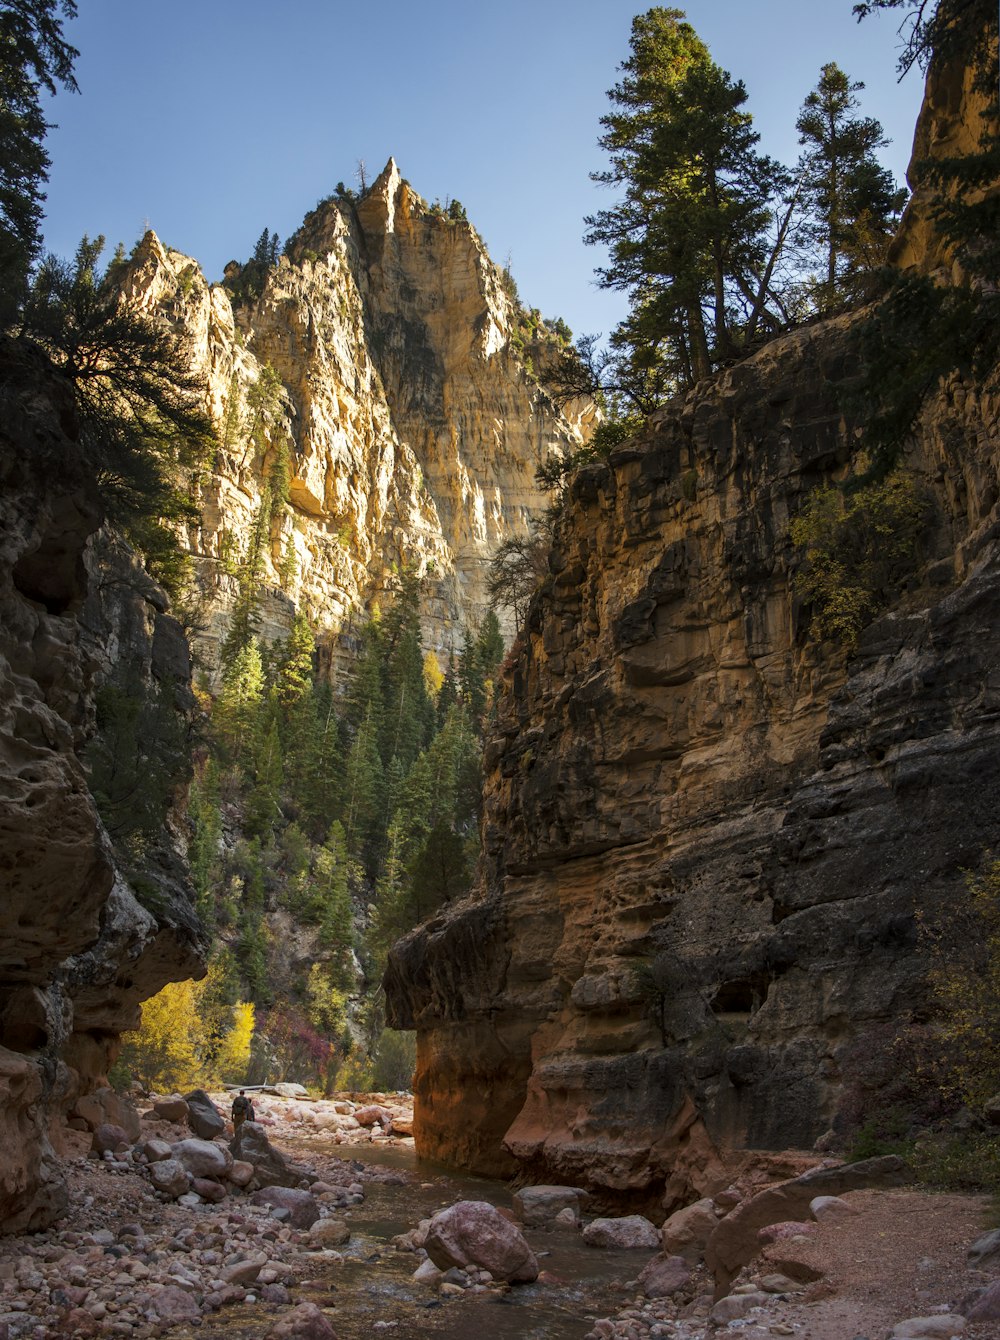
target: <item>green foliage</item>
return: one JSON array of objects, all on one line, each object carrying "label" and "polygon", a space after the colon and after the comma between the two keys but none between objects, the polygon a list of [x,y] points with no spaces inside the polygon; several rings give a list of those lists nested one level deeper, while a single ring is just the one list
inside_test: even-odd
[{"label": "green foliage", "polygon": [[214,960],[202,982],[186,981],[169,984],[143,1004],[139,1028],[123,1034],[121,1051],[112,1077],[120,1084],[139,1079],[146,1088],[169,1092],[227,1080],[239,1081],[245,1073],[254,1029],[253,1005],[229,998],[226,966],[223,960]]},{"label": "green foliage", "polygon": [[979,874],[968,874],[962,894],[951,901],[935,924],[924,919],[922,939],[932,958],[930,985],[937,1018],[938,1035],[949,1064],[948,1083],[964,1103],[980,1112],[988,1101],[1000,1094],[1000,860],[992,859]]},{"label": "green foliage", "polygon": [[853,648],[861,631],[894,596],[902,580],[914,570],[919,551],[919,542],[928,520],[928,506],[911,477],[898,470],[885,479],[850,490],[826,484],[810,494],[791,528],[791,538],[802,553],[803,563],[794,580],[796,593],[812,610],[811,632],[814,637],[838,641]]},{"label": "green foliage", "polygon": [[281,250],[278,234],[269,232],[266,226],[257,241],[250,259],[235,274],[228,266],[225,284],[230,293],[234,307],[252,302],[262,295],[270,272],[276,267]]},{"label": "green foliage", "polygon": [[[477,856],[481,783],[479,730],[504,646],[498,623],[492,613],[466,642],[461,663],[445,674],[421,646],[419,582],[404,571],[382,613],[377,608],[359,634],[358,654],[347,682],[336,689],[317,676],[312,629],[304,615],[297,615],[288,636],[262,653],[254,636],[225,666],[210,720],[210,759],[200,767],[192,795],[190,846],[200,900],[220,939],[231,945],[242,995],[261,1010],[251,1067],[258,1076],[283,1071],[327,1085],[342,1055],[342,1037],[362,1029],[373,1044],[384,1024],[377,986],[389,945],[424,916],[467,892]],[[306,973],[293,967],[278,928],[288,916],[310,931],[313,967]]]},{"label": "green foliage", "polygon": [[502,542],[497,548],[491,561],[487,577],[487,593],[493,607],[510,610],[514,617],[516,631],[520,633],[531,597],[548,575],[548,543],[544,535],[537,531],[527,536],[513,536]]},{"label": "green foliage", "polygon": [[982,96],[987,109],[975,147],[968,153],[927,159],[913,165],[914,186],[930,196],[930,215],[943,244],[958,262],[948,283],[909,271],[888,276],[885,295],[857,330],[857,354],[865,376],[854,400],[869,425],[867,437],[874,473],[883,475],[893,467],[930,394],[951,374],[983,378],[995,364],[1000,347],[1000,197],[993,187],[1000,174],[1000,138],[996,114],[996,53],[999,18],[993,0],[941,0],[934,6],[902,0],[871,0],[854,8],[861,17],[875,9],[904,8],[907,37],[899,68],[934,63],[941,70],[953,63],[970,71],[972,88]]},{"label": "green foliage", "polygon": [[62,19],[76,17],[75,0],[7,0],[0,11],[0,330],[14,323],[26,296],[28,276],[38,255],[45,183],[51,163],[42,143],[49,127],[41,108],[41,94],[55,94],[57,84],[75,91],[73,64],[78,54],[62,35]]},{"label": "green foliage", "polygon": [[105,240],[83,238],[72,266],[50,255],[38,269],[22,316],[22,338],[41,347],[74,388],[80,448],[93,467],[109,514],[143,555],[152,573],[175,594],[183,588],[186,568],[177,543],[177,526],[198,516],[193,497],[214,445],[213,429],[203,407],[203,385],[193,373],[184,343],[151,318],[128,307],[97,265]]},{"label": "green foliage", "polygon": [[385,1028],[377,1042],[372,1074],[373,1086],[380,1091],[411,1091],[416,1063],[416,1034],[412,1032],[403,1032]]},{"label": "green foliage", "polygon": [[860,279],[882,265],[907,192],[896,188],[891,173],[878,162],[875,151],[888,143],[878,120],[854,115],[859,104],[855,94],[865,86],[850,79],[836,64],[824,64],[818,86],[807,96],[796,125],[805,149],[799,165],[799,189],[810,207],[810,217],[801,225],[798,233],[821,247],[825,257],[825,275],[818,285],[817,294],[820,309],[832,307],[842,298],[863,294]]},{"label": "green foliage", "polygon": [[96,693],[96,733],[86,747],[84,758],[90,774],[90,786],[102,820],[130,875],[141,874],[145,856],[164,839],[165,816],[189,773],[189,743],[184,708],[177,700],[178,687],[165,683],[143,683],[138,670],[121,668],[117,679],[107,681]]},{"label": "green foliage", "polygon": [[679,9],[654,8],[632,20],[631,54],[622,65],[623,78],[608,94],[616,109],[601,119],[605,132],[599,143],[610,155],[611,169],[593,174],[596,182],[625,189],[617,205],[588,219],[587,241],[609,247],[611,263],[598,274],[602,286],[629,292],[632,304],[630,321],[619,333],[619,345],[627,364],[630,351],[655,347],[659,376],[686,386],[736,354],[744,302],[751,303],[746,322],[752,333],[769,307],[767,229],[788,177],[776,163],[758,153],[744,86],[713,62],[707,49]]}]

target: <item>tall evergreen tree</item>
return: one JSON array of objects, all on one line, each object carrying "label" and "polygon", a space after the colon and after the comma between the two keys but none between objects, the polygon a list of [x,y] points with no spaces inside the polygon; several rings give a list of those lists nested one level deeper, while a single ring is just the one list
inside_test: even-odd
[{"label": "tall evergreen tree", "polygon": [[781,169],[755,149],[759,139],[744,108],[747,90],[711,60],[707,49],[679,9],[655,8],[633,19],[630,57],[622,64],[623,78],[608,94],[618,109],[601,119],[606,130],[599,143],[610,154],[611,169],[593,174],[600,183],[625,189],[619,204],[588,219],[587,242],[608,244],[612,263],[599,273],[601,285],[629,292],[634,310],[643,310],[668,337],[676,379],[687,383],[706,375],[717,361],[731,357],[740,343],[740,312],[758,317],[770,297],[759,281],[768,261],[764,232],[771,218],[771,202],[787,181]]},{"label": "tall evergreen tree", "polygon": [[26,295],[28,275],[38,255],[44,191],[50,160],[42,144],[49,125],[41,110],[40,94],[55,94],[57,85],[73,91],[77,88],[72,68],[78,53],[63,37],[62,21],[76,16],[76,0],[5,0],[0,9],[0,330],[13,324]]},{"label": "tall evergreen tree", "polygon": [[818,288],[820,306],[827,309],[845,295],[851,296],[859,275],[880,267],[906,193],[895,186],[892,175],[878,160],[875,151],[888,143],[877,119],[855,115],[859,105],[856,95],[865,85],[853,81],[833,62],[823,66],[818,86],[807,97],[796,123],[804,150],[800,163],[801,190],[809,205],[809,216],[801,231],[822,248],[824,277]]}]

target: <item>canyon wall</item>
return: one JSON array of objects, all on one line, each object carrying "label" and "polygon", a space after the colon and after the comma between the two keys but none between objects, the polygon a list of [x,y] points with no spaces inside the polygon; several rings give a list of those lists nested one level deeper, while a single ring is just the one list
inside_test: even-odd
[{"label": "canyon wall", "polygon": [[[575,476],[550,555],[550,570],[509,660],[487,753],[483,869],[478,895],[417,930],[394,949],[385,980],[391,1024],[418,1029],[416,1137],[424,1155],[473,1168],[588,1186],[600,1199],[663,1213],[726,1182],[743,1150],[830,1147],[860,1054],[873,1055],[902,1019],[926,1005],[915,914],[943,904],[996,841],[999,792],[1000,441],[996,394],[953,377],[925,408],[904,463],[931,516],[918,565],[891,609],[866,628],[852,653],[813,638],[793,581],[799,561],[789,525],[817,484],[841,478],[864,450],[864,428],[842,409],[858,371],[852,333],[864,313],[837,317],[784,335],[655,416],[643,436]],[[926,201],[918,200],[903,223],[899,263],[938,271],[948,255],[928,234]],[[935,90],[953,101],[953,82],[932,79],[922,138],[954,124],[954,107],[935,108]]]},{"label": "canyon wall", "polygon": [[[208,603],[208,625],[195,644],[200,660],[215,665],[236,589],[232,560],[243,553],[281,442],[289,444],[289,499],[268,529],[261,634],[268,641],[287,633],[295,608],[307,611],[316,628],[322,655],[336,661],[350,651],[352,620],[384,592],[405,564],[422,574],[424,641],[444,660],[485,613],[487,564],[503,538],[525,534],[547,500],[534,480],[537,465],[580,445],[592,428],[595,407],[583,403],[564,413],[542,391],[527,370],[531,352],[512,341],[518,320],[507,282],[470,224],[428,207],[390,163],[360,201],[344,195],[320,202],[264,277],[260,295],[233,302],[241,267],[227,267],[231,287],[208,284],[196,263],[147,235],[133,256],[124,285],[131,301],[165,319],[189,340],[194,364],[205,376],[222,445],[201,488],[201,523],[186,536]],[[280,379],[280,408],[274,422],[253,430],[251,398],[265,367]]]},{"label": "canyon wall", "polygon": [[[593,426],[594,406],[581,403],[568,417],[541,391],[527,369],[533,349],[525,344],[507,282],[469,223],[427,206],[389,165],[365,197],[322,201],[271,267],[227,267],[229,287],[208,284],[196,263],[147,234],[117,277],[129,301],[185,338],[194,371],[203,379],[220,443],[196,487],[200,518],[181,539],[194,562],[203,601],[197,651],[213,673],[255,524],[265,521],[261,634],[269,642],[287,633],[297,609],[309,614],[327,670],[351,660],[353,626],[407,564],[422,574],[424,633],[443,663],[486,612],[485,568],[502,538],[526,533],[545,500],[534,480],[537,465],[580,444]],[[167,983],[203,973],[206,945],[194,914],[184,855],[183,799],[190,768],[191,666],[187,644],[163,594],[108,525],[80,444],[71,388],[37,355],[6,341],[0,349],[0,713],[0,858],[6,897],[0,940],[0,1223],[7,1232],[36,1228],[58,1215],[65,1201],[53,1153],[66,1112],[107,1075],[121,1032],[137,1024],[139,1004]],[[266,492],[286,451],[288,500],[269,508]]]},{"label": "canyon wall", "polygon": [[0,749],[0,858],[4,899],[0,941],[0,1222],[5,1233],[39,1228],[61,1212],[66,1199],[52,1151],[62,1118],[77,1097],[106,1075],[121,1031],[137,1024],[139,1003],[167,982],[203,973],[203,948],[175,835],[165,827],[149,835],[142,886],[131,887],[119,867],[108,832],[99,816],[80,755],[94,735],[98,692],[127,692],[136,707],[157,701],[182,734],[191,700],[188,653],[181,629],[166,612],[166,599],[129,552],[108,534],[94,480],[80,454],[71,390],[39,358],[6,342],[0,348]]}]

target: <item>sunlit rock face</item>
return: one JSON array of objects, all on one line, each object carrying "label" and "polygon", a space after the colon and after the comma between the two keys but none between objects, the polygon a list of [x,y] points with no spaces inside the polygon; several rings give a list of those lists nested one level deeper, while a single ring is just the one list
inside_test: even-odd
[{"label": "sunlit rock face", "polygon": [[[810,1149],[839,1122],[852,1070],[927,1000],[914,914],[952,899],[967,868],[996,846],[1000,792],[1000,531],[1000,449],[996,388],[951,379],[928,404],[906,458],[932,517],[917,567],[892,608],[865,630],[854,653],[814,640],[795,592],[790,523],[817,484],[840,478],[864,446],[863,429],[843,409],[857,369],[850,336],[858,316],[844,316],[787,334],[657,415],[644,436],[577,475],[550,557],[550,571],[509,662],[486,755],[484,863],[478,896],[420,928],[394,949],[386,978],[390,1022],[419,1029],[416,1136],[427,1155],[489,1171],[520,1171],[532,1181],[588,1186],[601,1199],[663,1212],[722,1186],[746,1150]],[[940,258],[911,214],[906,264],[934,267]],[[948,118],[931,104],[921,125]]]},{"label": "sunlit rock face", "polygon": [[0,918],[0,1224],[5,1233],[40,1227],[59,1213],[66,1202],[50,1142],[50,1127],[79,1094],[101,1082],[115,1053],[118,1033],[137,1021],[137,1005],[167,981],[203,972],[202,952],[181,859],[167,830],[151,848],[145,896],[155,912],[141,905],[117,868],[113,848],[96,809],[80,754],[94,730],[96,692],[126,670],[139,693],[166,686],[179,697],[182,729],[184,702],[190,699],[187,649],[180,629],[165,612],[166,600],[124,547],[102,529],[103,515],[95,487],[78,450],[72,397],[39,363],[5,344],[0,350],[3,413],[0,417],[0,859],[4,912]]},{"label": "sunlit rock face", "polygon": [[485,869],[481,899],[441,916],[395,948],[386,982],[393,1023],[420,1030],[416,1130],[427,1154],[494,1171],[519,1165],[533,1177],[671,1204],[716,1186],[734,1149],[809,1148],[835,1121],[848,1054],[923,999],[913,912],[949,896],[995,838],[1000,785],[1000,732],[995,664],[1000,653],[1000,559],[995,524],[1000,444],[993,401],[955,385],[926,418],[911,463],[935,505],[923,566],[900,605],[867,629],[853,657],[808,640],[793,590],[788,526],[808,490],[843,467],[858,441],[833,395],[845,375],[845,319],[781,339],[653,423],[651,435],[579,475],[551,556],[551,576],[532,608],[527,635],[515,648],[486,755]]},{"label": "sunlit rock face", "polygon": [[[195,364],[209,376],[211,408],[223,442],[201,495],[202,524],[187,537],[210,602],[210,627],[198,650],[211,664],[223,637],[236,584],[225,559],[244,551],[280,439],[290,443],[290,503],[268,532],[262,634],[267,641],[286,633],[295,607],[308,609],[332,658],[349,644],[351,615],[370,606],[405,564],[422,573],[425,641],[440,653],[460,646],[464,628],[477,626],[486,610],[486,567],[500,541],[524,533],[547,501],[534,480],[539,463],[579,446],[593,428],[593,405],[579,405],[563,414],[540,389],[511,341],[515,314],[503,278],[471,224],[432,212],[390,163],[362,201],[330,198],[311,212],[270,275],[259,298],[234,310],[226,288],[207,284],[196,264],[147,234],[134,259],[125,285],[132,301],[171,320],[189,336]],[[246,398],[267,364],[281,381],[281,416],[255,449],[244,430]]]}]

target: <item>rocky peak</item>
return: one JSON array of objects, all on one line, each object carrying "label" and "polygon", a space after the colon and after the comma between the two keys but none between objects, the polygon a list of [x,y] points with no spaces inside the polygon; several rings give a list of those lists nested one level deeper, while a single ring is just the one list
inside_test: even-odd
[{"label": "rocky peak", "polygon": [[[405,563],[423,573],[425,640],[445,659],[486,610],[485,569],[497,545],[509,535],[523,534],[547,501],[533,478],[539,464],[578,445],[590,429],[586,408],[569,420],[532,379],[512,343],[514,313],[502,277],[472,226],[432,210],[403,179],[392,159],[362,200],[328,199],[309,215],[256,295],[234,303],[232,290],[207,283],[197,264],[147,234],[132,260],[126,290],[144,309],[158,311],[187,335],[195,364],[205,372],[210,406],[223,444],[202,495],[202,521],[187,538],[211,606],[211,624],[201,649],[210,663],[224,634],[235,586],[224,559],[245,544],[279,443],[289,442],[290,504],[274,519],[268,545],[262,631],[267,640],[287,632],[295,607],[307,608],[316,621],[324,654],[336,663],[353,611],[365,609]],[[267,367],[280,379],[280,411],[249,446],[242,428],[248,395]]]}]

